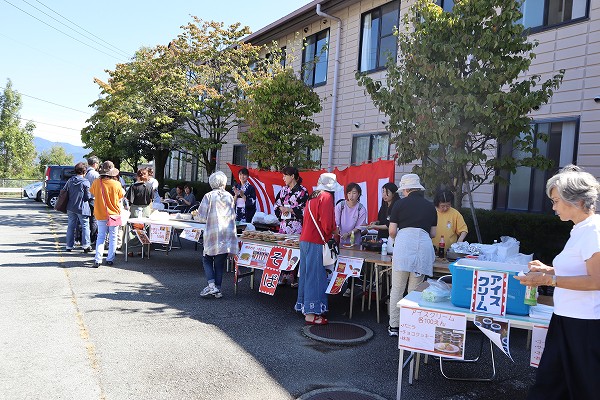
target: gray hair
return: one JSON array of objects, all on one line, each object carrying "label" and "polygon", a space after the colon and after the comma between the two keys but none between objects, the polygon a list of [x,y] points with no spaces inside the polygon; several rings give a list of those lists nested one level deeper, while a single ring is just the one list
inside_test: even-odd
[{"label": "gray hair", "polygon": [[595,211],[600,189],[600,184],[594,176],[578,167],[574,165],[567,165],[547,181],[546,188],[546,193],[549,198],[551,190],[555,188],[561,199],[570,204],[585,211]]},{"label": "gray hair", "polygon": [[92,156],[88,158],[87,159],[87,163],[89,166],[93,166],[95,164],[100,164],[100,161],[98,157],[96,156]]},{"label": "gray hair", "polygon": [[217,171],[215,172],[209,176],[209,183],[212,189],[224,189],[227,183],[227,176],[221,171]]}]

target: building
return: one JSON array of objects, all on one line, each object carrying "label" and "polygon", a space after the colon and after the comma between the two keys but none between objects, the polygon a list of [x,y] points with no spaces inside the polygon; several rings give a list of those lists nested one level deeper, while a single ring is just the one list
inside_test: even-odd
[{"label": "building", "polygon": [[[268,25],[249,36],[246,40],[258,45],[277,41],[287,54],[286,62],[323,98],[323,111],[314,116],[325,142],[320,154],[311,155],[321,161],[324,168],[357,164],[370,160],[393,157],[394,150],[389,146],[390,135],[386,130],[386,117],[376,109],[368,95],[357,84],[354,73],[360,70],[383,80],[385,76],[385,51],[397,51],[393,28],[408,10],[413,1],[363,0],[316,0]],[[563,82],[548,103],[532,114],[536,134],[542,132],[549,134],[549,143],[540,142],[538,148],[558,166],[576,163],[598,178],[600,171],[600,3],[589,0],[525,0],[523,7],[523,23],[530,31],[530,39],[538,41],[539,45],[534,51],[537,56],[527,74],[540,74],[544,81],[562,69],[566,70]],[[545,180],[556,171],[538,171],[523,167],[510,177],[510,186],[489,185],[481,186],[474,194],[476,208],[539,212],[551,210],[544,192]],[[245,148],[233,133],[219,155],[219,168],[227,172],[226,163],[246,164]],[[185,169],[174,155],[171,160],[171,171],[177,169],[182,173]],[[411,170],[412,164],[396,167],[397,178]],[[450,10],[453,0],[437,0],[438,5]],[[315,67],[302,73],[302,64],[316,60]],[[197,177],[197,173],[181,177],[189,179]],[[187,170],[197,170],[197,166],[189,165]]]}]

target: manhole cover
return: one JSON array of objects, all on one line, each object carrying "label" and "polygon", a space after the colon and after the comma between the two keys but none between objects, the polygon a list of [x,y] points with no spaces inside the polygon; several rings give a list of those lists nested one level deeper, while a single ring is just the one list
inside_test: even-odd
[{"label": "manhole cover", "polygon": [[356,324],[345,322],[335,322],[329,321],[329,323],[325,325],[307,325],[303,327],[303,333],[310,338],[327,343],[338,344],[348,344],[361,343],[367,341],[373,336],[373,331],[367,327]]},{"label": "manhole cover", "polygon": [[386,399],[378,395],[366,392],[361,390],[349,388],[328,388],[324,389],[320,389],[306,393],[296,400],[386,400]]}]

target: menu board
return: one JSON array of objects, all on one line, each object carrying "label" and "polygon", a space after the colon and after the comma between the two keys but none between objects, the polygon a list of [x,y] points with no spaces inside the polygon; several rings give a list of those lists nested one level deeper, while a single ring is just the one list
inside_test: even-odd
[{"label": "menu board", "polygon": [[138,239],[142,245],[149,245],[151,242],[146,233],[143,229],[135,229],[134,231]]},{"label": "menu board", "polygon": [[180,238],[192,241],[198,242],[200,239],[202,235],[203,230],[198,228],[184,228],[180,234]]},{"label": "menu board", "polygon": [[166,244],[170,243],[172,228],[171,226],[165,225],[151,224],[149,232],[149,238],[152,243]]},{"label": "menu board", "polygon": [[359,277],[361,272],[362,267],[364,260],[359,258],[343,256],[339,256],[337,264],[332,272],[331,278],[328,286],[326,290],[326,294],[339,294],[344,283],[349,277]]},{"label": "menu board", "polygon": [[466,325],[467,319],[465,314],[447,312],[415,307],[410,307],[402,306],[400,310],[399,341],[397,346],[401,349],[450,358],[457,359],[464,359],[464,352],[466,337]]},{"label": "menu board", "polygon": [[298,264],[300,256],[300,249],[279,246],[275,246],[252,243],[244,242],[240,250],[238,258],[238,265],[252,268],[261,269],[268,267],[286,271],[294,270]]}]

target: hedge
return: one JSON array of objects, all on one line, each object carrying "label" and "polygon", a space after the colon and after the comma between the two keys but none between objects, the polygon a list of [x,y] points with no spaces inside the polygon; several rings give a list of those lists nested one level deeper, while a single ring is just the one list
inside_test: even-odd
[{"label": "hedge", "polygon": [[[520,252],[526,254],[533,254],[534,259],[538,259],[550,265],[555,256],[562,251],[568,239],[573,226],[573,222],[564,222],[554,215],[510,212],[475,209],[483,244],[489,244],[496,240],[500,241],[500,236],[512,236],[520,242]],[[478,242],[470,209],[464,207],[461,211],[469,228],[469,232],[465,240],[470,243]]]}]

